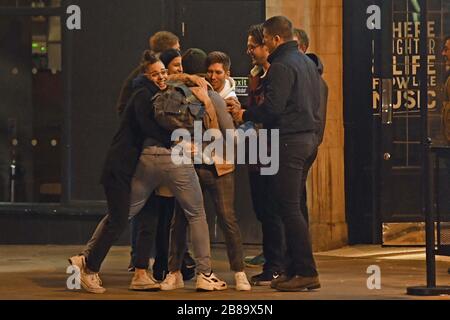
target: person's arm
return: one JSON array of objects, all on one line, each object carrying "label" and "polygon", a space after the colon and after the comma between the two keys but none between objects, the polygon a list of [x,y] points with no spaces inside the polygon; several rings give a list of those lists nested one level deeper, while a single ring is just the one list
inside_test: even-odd
[{"label": "person's arm", "polygon": [[217,93],[213,91],[209,91],[208,93],[213,104],[217,115],[219,126],[224,136],[226,135],[226,131],[229,130],[234,130],[235,128],[235,124],[227,108],[227,105],[225,100]]},{"label": "person's arm", "polygon": [[215,109],[211,99],[208,99],[208,100],[204,102],[205,106],[206,114],[207,115],[204,119],[204,124],[207,130],[208,129],[220,129],[220,127]]},{"label": "person's arm", "polygon": [[158,140],[159,137],[155,137],[156,130],[154,130],[155,123],[150,120],[154,118],[153,107],[151,101],[151,97],[149,93],[145,90],[140,90],[142,91],[137,92],[135,96],[133,101],[133,105],[135,110],[136,118],[139,124],[140,129],[145,136],[152,137]]},{"label": "person's arm", "polygon": [[[229,114],[233,115],[240,112],[242,110],[243,110],[242,106],[239,100],[235,98],[229,98],[225,100],[227,108],[227,110],[229,113]],[[243,121],[235,121],[235,119],[233,119],[233,121],[237,126],[242,124]]]},{"label": "person's arm", "polygon": [[208,85],[208,82],[203,78],[195,75],[181,74],[172,74],[174,75],[169,75],[168,79],[169,81],[180,82],[184,83],[184,84],[196,86],[207,89]]},{"label": "person's arm", "polygon": [[198,87],[193,87],[195,88],[191,88],[192,92],[197,98],[197,99],[205,105],[205,115],[203,119],[204,124],[207,129],[220,129],[216,112],[213,104],[210,98],[206,89]]},{"label": "person's arm", "polygon": [[283,65],[275,62],[271,67],[267,75],[267,81],[264,102],[259,106],[249,106],[245,112],[240,112],[243,121],[251,121],[257,123],[268,123],[276,121],[285,110],[295,81],[295,77],[294,72]]}]

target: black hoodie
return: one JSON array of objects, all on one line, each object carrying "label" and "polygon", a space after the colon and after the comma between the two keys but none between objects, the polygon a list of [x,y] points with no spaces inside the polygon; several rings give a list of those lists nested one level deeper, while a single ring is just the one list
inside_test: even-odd
[{"label": "black hoodie", "polygon": [[[151,101],[154,95],[159,91],[158,87],[144,76],[141,75],[133,81],[133,86],[134,92],[129,100],[125,109],[121,116],[121,122],[118,130],[108,151],[102,174],[101,181],[103,185],[112,185],[129,189],[131,184],[131,180],[133,176],[145,141],[148,146],[152,145],[166,147],[170,147],[171,135],[166,131],[158,126],[153,116],[153,110]],[[151,141],[150,145],[147,141]]]},{"label": "black hoodie", "polygon": [[[319,118],[319,127],[317,132],[318,136],[319,145],[322,144],[324,136],[326,124],[327,114],[327,109],[328,97],[329,89],[327,84],[321,76],[320,87],[320,105],[318,114]],[[319,74],[322,76],[324,71],[324,67],[320,59],[317,55],[311,53],[306,55],[316,64]]]}]

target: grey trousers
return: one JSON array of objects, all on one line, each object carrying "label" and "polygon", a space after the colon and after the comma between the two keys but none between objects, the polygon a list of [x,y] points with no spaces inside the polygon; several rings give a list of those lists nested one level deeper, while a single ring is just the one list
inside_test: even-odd
[{"label": "grey trousers", "polygon": [[[244,271],[244,253],[241,234],[234,208],[235,190],[234,173],[228,174],[222,177],[218,177],[214,166],[201,165],[196,167],[196,171],[199,178],[204,195],[210,193],[215,206],[217,216],[219,225],[224,235],[231,271],[238,272]],[[169,262],[169,270],[176,269],[183,259],[182,251],[178,252],[183,247],[180,247],[183,238],[178,239],[178,237],[184,237],[183,230],[186,226],[187,222],[178,215],[173,221],[172,228],[173,229],[171,243],[170,256],[172,258]]]},{"label": "grey trousers", "polygon": [[[193,165],[176,165],[172,162],[170,150],[164,148],[150,147],[143,150],[132,184],[130,215],[132,217],[139,213],[146,203],[148,199],[155,189],[162,185],[167,186],[175,197],[179,204],[183,210],[184,218],[189,226],[191,231],[191,239],[197,272],[209,274],[211,271],[211,256],[209,230],[206,218],[202,193],[199,180]],[[186,230],[181,238],[184,244],[181,252],[185,253],[186,243]],[[179,268],[169,271],[177,271],[181,269],[181,262]]]}]

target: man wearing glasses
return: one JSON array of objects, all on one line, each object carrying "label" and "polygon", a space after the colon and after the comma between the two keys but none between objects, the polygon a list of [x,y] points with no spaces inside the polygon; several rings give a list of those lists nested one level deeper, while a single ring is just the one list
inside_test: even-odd
[{"label": "man wearing glasses", "polygon": [[287,264],[285,268],[285,274],[272,281],[271,287],[279,291],[290,291],[294,292],[312,290],[320,288],[320,282],[312,250],[312,246],[307,222],[301,211],[300,196],[305,187],[302,178],[306,160],[316,152],[318,145],[318,133],[320,122],[319,110],[320,106],[320,77],[317,68],[309,58],[298,50],[298,44],[293,38],[293,24],[285,17],[278,16],[270,19],[264,23],[264,42],[270,53],[268,61],[271,65],[266,77],[264,88],[264,102],[258,106],[252,105],[245,111],[233,112],[235,121],[249,121],[265,124],[266,128],[279,130],[280,136],[279,156],[280,170],[275,176],[269,177],[270,181],[269,185],[276,207],[276,211],[282,221],[285,233],[284,237],[287,248]]},{"label": "man wearing glasses", "polygon": [[[281,219],[276,213],[270,193],[269,185],[270,181],[269,177],[260,175],[260,166],[253,165],[249,167],[249,176],[253,206],[257,219],[261,222],[263,238],[263,253],[255,257],[248,257],[245,262],[248,267],[258,267],[263,264],[263,273],[251,277],[252,284],[256,286],[269,286],[272,280],[276,279],[282,272],[283,268],[282,263],[284,259],[283,240],[283,228]],[[264,84],[270,65],[268,60],[269,54],[268,48],[264,46],[263,31],[263,24],[252,26],[248,32],[247,53],[250,57],[254,67],[251,71],[249,86],[249,95],[248,106],[260,106],[264,101]]]}]

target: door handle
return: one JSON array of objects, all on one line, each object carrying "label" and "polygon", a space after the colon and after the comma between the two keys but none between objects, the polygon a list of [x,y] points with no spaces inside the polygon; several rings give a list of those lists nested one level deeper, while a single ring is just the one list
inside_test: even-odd
[{"label": "door handle", "polygon": [[381,112],[382,124],[387,125],[391,125],[393,120],[393,109],[392,98],[393,80],[391,79],[382,79],[381,82]]}]

